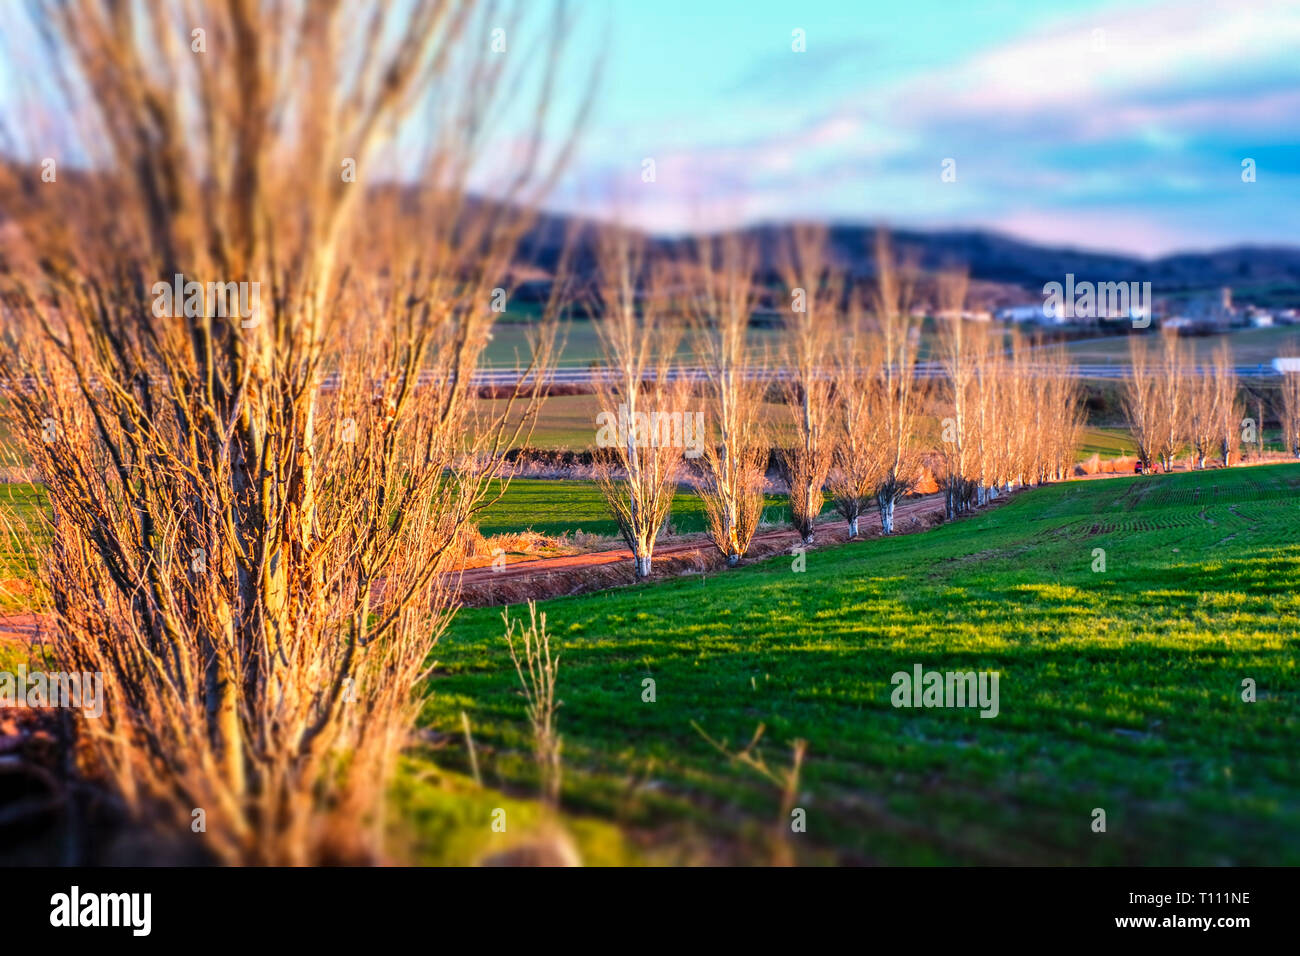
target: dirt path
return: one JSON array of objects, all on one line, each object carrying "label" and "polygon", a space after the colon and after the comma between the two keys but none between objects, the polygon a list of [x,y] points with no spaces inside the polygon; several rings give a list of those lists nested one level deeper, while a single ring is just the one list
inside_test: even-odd
[{"label": "dirt path", "polygon": [[29,612],[7,614],[0,614],[0,641],[31,643],[39,638],[42,620],[39,615]]}]

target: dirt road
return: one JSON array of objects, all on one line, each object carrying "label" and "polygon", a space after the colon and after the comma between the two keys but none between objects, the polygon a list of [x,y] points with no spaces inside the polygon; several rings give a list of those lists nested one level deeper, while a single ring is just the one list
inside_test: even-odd
[{"label": "dirt road", "polygon": [[[518,603],[530,599],[537,600],[635,583],[631,551],[625,547],[576,555],[516,561],[495,566],[485,557],[464,570],[462,577],[462,602],[468,606],[487,606]],[[666,540],[655,548],[653,580],[688,573],[724,570],[724,561],[703,533]],[[936,494],[905,501],[896,507],[895,520],[898,533],[908,533],[932,527],[942,519],[944,505],[942,495]],[[799,541],[797,534],[789,529],[773,529],[756,534],[743,564],[781,552],[789,552]],[[817,527],[813,548],[847,541],[847,524],[837,515],[822,518]],[[864,532],[858,539],[880,537],[879,520],[873,513],[859,523]]]}]

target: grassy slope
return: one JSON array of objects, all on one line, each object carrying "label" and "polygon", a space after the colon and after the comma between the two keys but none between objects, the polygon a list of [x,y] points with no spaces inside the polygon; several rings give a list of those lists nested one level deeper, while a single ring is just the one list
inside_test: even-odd
[{"label": "grassy slope", "polygon": [[[769,763],[784,762],[784,741],[805,736],[811,748],[798,804],[808,810],[808,833],[798,838],[803,859],[912,863],[1300,863],[1300,765],[1297,761],[1296,589],[1300,557],[1300,467],[1279,466],[1060,485],[1028,493],[989,513],[920,535],[809,552],[806,573],[792,573],[789,556],[725,574],[546,602],[551,630],[563,644],[561,725],[566,753],[565,806],[591,820],[618,820],[675,845],[724,845],[752,860],[778,804],[771,786],[716,754],[690,724],[737,743],[766,721]],[[442,645],[425,720],[459,739],[459,711],[471,714],[487,781],[526,794],[530,774],[522,708],[494,610],[462,611]],[[889,676],[916,663],[931,669],[999,669],[1002,715],[982,720],[974,710],[893,709]],[[1238,687],[1245,676],[1258,681],[1259,702],[1242,703]],[[444,767],[465,767],[458,742],[438,756]],[[1108,833],[1090,832],[1094,807],[1108,811]],[[657,703],[641,702],[643,677],[657,681]],[[1106,550],[1106,572],[1091,571],[1095,547]]]}]

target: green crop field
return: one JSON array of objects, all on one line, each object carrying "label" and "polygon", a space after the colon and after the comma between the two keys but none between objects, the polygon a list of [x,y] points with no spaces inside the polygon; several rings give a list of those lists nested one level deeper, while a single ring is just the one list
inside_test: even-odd
[{"label": "green crop field", "polygon": [[1135,454],[1135,445],[1128,430],[1120,428],[1086,427],[1081,432],[1079,446],[1075,455],[1080,461],[1096,454],[1104,459],[1131,455]]},{"label": "green crop field", "polygon": [[[776,786],[714,750],[691,725],[736,747],[764,722],[763,756],[772,768],[785,767],[792,738],[808,740],[808,754],[794,805],[807,812],[807,831],[789,837],[801,862],[1069,864],[1300,864],[1300,689],[1295,625],[1300,607],[1300,467],[1287,465],[1061,484],[1021,494],[1001,508],[924,533],[810,551],[802,574],[783,555],[734,571],[550,601],[542,606],[561,652],[559,728],[565,740],[563,806],[589,861],[715,859],[763,862],[780,804]],[[434,763],[415,759],[398,785],[400,807],[421,827],[422,856],[442,860],[491,847],[491,809],[535,817],[528,731],[496,609],[462,611],[441,644],[423,720],[446,740]],[[970,708],[894,708],[891,676],[917,666],[940,671],[998,671],[1000,704],[991,720]],[[468,758],[461,734],[461,711],[471,720],[485,789],[467,783]],[[644,679],[655,681],[655,702],[643,702]],[[1106,812],[1106,832],[1091,828],[1098,807]],[[1257,701],[1242,700],[1245,680],[1255,681]]]},{"label": "green crop field", "polygon": [[[1192,349],[1198,362],[1209,363],[1221,342],[1227,341],[1232,351],[1234,363],[1240,365],[1258,364],[1268,366],[1275,357],[1300,353],[1300,329],[1292,326],[1278,326],[1267,328],[1236,329],[1222,335],[1191,337],[1186,340]],[[1128,362],[1130,346],[1129,336],[1122,335],[1079,340],[1068,344],[1067,349],[1073,361],[1089,364],[1124,364]],[[1153,346],[1158,344],[1153,334],[1147,343]]]},{"label": "green crop field", "polygon": [[[534,310],[508,315],[508,320],[495,323],[492,330],[492,336],[481,357],[481,365],[493,367],[513,367],[520,358],[526,359],[530,352],[529,334],[534,329],[530,320],[538,318],[538,313]],[[559,332],[559,344],[558,365],[565,367],[584,367],[593,363],[604,364],[604,354],[596,324],[587,319],[575,318],[561,324]],[[762,354],[764,349],[775,349],[777,345],[777,334],[774,328],[756,327],[750,330],[749,339],[756,356]],[[683,336],[677,350],[678,358],[687,363],[696,361],[690,336]]]},{"label": "green crop field", "polygon": [[[590,534],[618,535],[617,526],[609,514],[598,486],[592,481],[550,480],[517,478],[510,481],[503,497],[483,512],[479,522],[480,533],[487,535],[533,530],[544,534],[555,535],[580,531]],[[675,496],[669,524],[678,533],[702,532],[705,528],[705,517],[700,497],[691,491],[680,491]],[[763,520],[772,523],[788,521],[787,495],[767,495]]]},{"label": "green crop field", "polygon": [[[518,443],[537,449],[587,451],[595,450],[598,429],[596,418],[603,409],[598,398],[593,394],[548,396],[540,403],[534,428],[526,440]],[[782,405],[768,403],[761,406],[759,419],[776,441],[789,441],[792,433],[788,408]],[[491,418],[504,414],[509,403],[504,399],[479,399],[476,404],[482,414]],[[525,402],[515,401],[506,422],[513,428],[524,414]],[[608,409],[616,414],[618,409]]]}]

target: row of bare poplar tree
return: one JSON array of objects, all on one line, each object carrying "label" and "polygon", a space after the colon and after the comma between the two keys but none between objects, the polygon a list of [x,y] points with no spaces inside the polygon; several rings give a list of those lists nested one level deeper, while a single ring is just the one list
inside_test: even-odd
[{"label": "row of bare poplar tree", "polygon": [[962,320],[968,280],[964,274],[950,272],[940,277],[938,285],[939,316],[938,357],[945,374],[943,402],[948,415],[943,419],[940,440],[942,463],[941,480],[947,517],[959,515],[1013,488],[1066,478],[1072,468],[1084,417],[1081,389],[1063,345],[1030,344],[1016,329],[1007,334],[986,324]]},{"label": "row of bare poplar tree", "polygon": [[1134,337],[1130,342],[1130,372],[1122,391],[1122,404],[1139,461],[1146,469],[1157,463],[1168,472],[1185,448],[1190,448],[1193,467],[1201,469],[1214,457],[1229,465],[1237,451],[1246,413],[1238,394],[1238,382],[1228,342],[1221,342],[1207,368],[1197,369],[1191,344],[1174,329],[1166,327],[1160,333],[1156,346],[1145,337]]},{"label": "row of bare poplar tree", "polygon": [[[637,578],[649,576],[656,543],[689,460],[670,431],[678,415],[699,413],[703,426],[696,489],[705,510],[709,539],[731,567],[748,552],[760,522],[771,454],[787,489],[790,521],[806,546],[828,499],[857,538],[861,520],[874,506],[884,535],[894,533],[896,505],[923,480],[928,460],[945,488],[950,518],[1012,487],[1063,477],[1072,464],[1083,412],[1079,389],[1063,349],[1038,346],[962,318],[968,282],[963,272],[944,273],[936,284],[939,304],[938,362],[923,367],[920,310],[912,308],[919,273],[896,257],[885,234],[876,235],[874,281],[852,286],[832,263],[825,228],[794,227],[782,255],[783,317],[779,340],[759,349],[750,322],[762,298],[755,247],[734,236],[698,241],[683,262],[649,264],[634,236],[614,231],[602,248],[598,324],[610,377],[598,380],[597,393],[605,410],[621,407],[627,420],[640,423],[596,454],[600,486],[635,561]],[[695,375],[678,366],[678,347],[688,337]],[[943,419],[937,461],[927,427],[936,417]]]},{"label": "row of bare poplar tree", "polygon": [[[1255,444],[1258,451],[1263,452],[1264,410],[1269,409],[1279,420],[1283,452],[1300,459],[1300,373],[1289,371],[1282,373],[1276,395],[1266,404],[1262,388],[1253,403],[1244,402],[1229,343],[1221,340],[1206,366],[1197,366],[1193,344],[1180,336],[1175,328],[1162,328],[1157,344],[1139,336],[1130,342],[1130,372],[1122,392],[1123,406],[1139,460],[1147,467],[1157,462],[1167,472],[1186,450],[1193,468],[1202,469],[1215,459],[1228,466],[1240,454],[1242,445]],[[1300,354],[1300,343],[1292,342],[1285,350],[1292,355]]]}]

